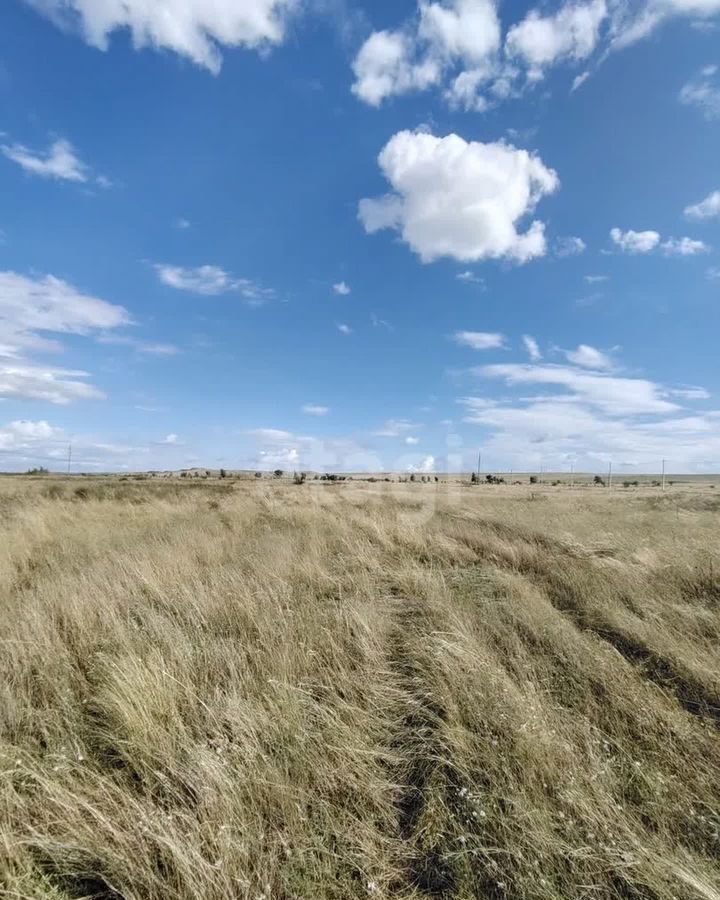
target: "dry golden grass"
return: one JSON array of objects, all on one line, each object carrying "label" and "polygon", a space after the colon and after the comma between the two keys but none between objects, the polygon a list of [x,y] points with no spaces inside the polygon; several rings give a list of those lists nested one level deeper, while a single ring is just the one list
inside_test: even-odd
[{"label": "dry golden grass", "polygon": [[230,900],[234,898],[486,898],[720,899],[720,556],[717,527],[720,504],[710,492],[675,493],[468,487],[452,484],[355,485],[7,479],[0,483],[0,773],[0,895],[38,900]]}]

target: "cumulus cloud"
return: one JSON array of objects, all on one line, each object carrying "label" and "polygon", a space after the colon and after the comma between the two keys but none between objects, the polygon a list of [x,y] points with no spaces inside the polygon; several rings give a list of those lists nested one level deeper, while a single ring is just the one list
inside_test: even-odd
[{"label": "cumulus cloud", "polygon": [[604,353],[591,346],[584,344],[580,344],[576,350],[565,352],[567,359],[574,364],[582,367],[591,369],[608,370],[613,368],[614,364],[611,358]]},{"label": "cumulus cloud", "polygon": [[466,331],[457,331],[453,336],[453,340],[461,346],[469,347],[475,350],[484,350],[502,348],[505,346],[505,339],[504,335],[497,333],[493,333]]},{"label": "cumulus cloud", "polygon": [[700,202],[687,206],[684,211],[685,216],[692,220],[705,220],[720,216],[720,190],[712,192]]},{"label": "cumulus cloud", "polygon": [[611,239],[622,251],[631,254],[646,254],[660,248],[664,254],[671,256],[690,256],[708,252],[710,248],[704,242],[687,237],[677,238],[670,238],[661,243],[661,237],[659,233],[651,230],[640,232],[629,230],[624,232],[615,226],[610,233]]},{"label": "cumulus cloud", "polygon": [[405,443],[408,445],[414,445],[412,446],[419,444],[419,438],[413,436],[409,436],[405,438]]},{"label": "cumulus cloud", "polygon": [[522,340],[525,348],[531,360],[537,361],[543,358],[537,341],[531,336],[527,335],[523,335]]},{"label": "cumulus cloud", "polygon": [[[709,66],[702,70],[700,74],[682,87],[678,98],[682,104],[698,108],[707,120],[713,120],[720,117],[720,82],[717,77],[718,66]],[[717,7],[720,11],[720,2]]]},{"label": "cumulus cloud", "polygon": [[445,255],[467,263],[492,258],[503,258],[523,263],[546,252],[544,224],[536,219],[523,231],[518,230],[520,222],[533,211],[541,198],[555,191],[559,185],[558,176],[537,156],[503,142],[493,143],[468,142],[454,134],[441,138],[422,132],[403,131],[394,135],[379,155],[379,165],[393,191],[380,198],[360,200],[359,216],[368,234],[387,228],[399,231],[404,241],[427,263]]},{"label": "cumulus cloud", "polygon": [[326,416],[329,412],[329,407],[316,404],[306,404],[302,406],[302,410],[305,414],[318,417]]},{"label": "cumulus cloud", "polygon": [[128,28],[134,48],[150,47],[174,51],[217,75],[222,63],[221,47],[242,47],[261,50],[283,42],[289,18],[300,5],[299,0],[214,0],[210,3],[204,0],[68,0],[26,0],[33,6],[65,28],[80,28],[86,42],[102,50],[107,49],[112,31]]},{"label": "cumulus cloud", "polygon": [[193,268],[166,264],[156,264],[155,269],[161,282],[169,287],[206,296],[215,296],[228,293],[238,293],[251,304],[260,304],[274,296],[274,291],[263,287],[253,280],[234,277],[219,266],[205,265]]},{"label": "cumulus cloud", "polygon": [[351,293],[351,289],[349,285],[343,281],[339,282],[340,283],[333,284],[333,289],[335,293],[342,296],[346,296]]},{"label": "cumulus cloud", "polygon": [[533,9],[522,21],[509,29],[506,40],[506,48],[510,57],[520,57],[529,69],[529,78],[536,79],[541,78],[544,69],[563,59],[583,60],[590,56],[598,42],[601,26],[607,15],[606,0],[592,0],[586,3],[566,3],[554,15],[545,16]]},{"label": "cumulus cloud", "polygon": [[708,252],[710,248],[702,241],[692,239],[688,237],[684,237],[679,239],[672,238],[665,241],[662,245],[663,252],[668,255],[685,256],[690,256]]},{"label": "cumulus cloud", "polygon": [[629,230],[624,232],[620,229],[616,227],[611,229],[610,235],[613,242],[624,252],[633,254],[648,253],[655,249],[660,244],[660,236],[658,232],[651,230],[639,232],[633,230]]},{"label": "cumulus cloud", "polygon": [[[630,3],[613,0],[570,0],[549,14],[542,8],[531,9],[520,21],[510,25],[503,42],[495,3],[490,0],[418,0],[415,14],[396,28],[373,32],[362,46],[353,63],[355,96],[376,108],[390,97],[434,88],[440,90],[450,106],[480,113],[538,83],[552,65],[583,63],[583,70],[572,80],[571,93],[590,77],[592,65],[587,63],[594,54],[601,62],[610,51],[622,49],[648,36],[665,21],[685,16],[696,26],[712,27],[711,18],[720,13],[720,0],[640,0]],[[717,115],[719,90],[710,82],[714,67],[709,67],[683,91],[683,101],[700,105],[709,117]]]},{"label": "cumulus cloud", "polygon": [[373,106],[378,106],[388,97],[425,89],[440,84],[445,74],[460,65],[475,72],[482,71],[489,76],[494,67],[492,61],[500,45],[500,26],[493,0],[447,0],[441,3],[420,0],[417,17],[399,29],[373,32],[362,46],[353,64],[355,82],[352,89],[358,98]]},{"label": "cumulus cloud", "polygon": [[424,457],[419,464],[409,464],[406,470],[410,473],[425,474],[434,472],[436,468],[436,461],[434,456],[430,455]]},{"label": "cumulus cloud", "polygon": [[344,323],[338,323],[337,328],[340,333],[346,336],[350,335],[352,332],[352,328],[348,325]]}]

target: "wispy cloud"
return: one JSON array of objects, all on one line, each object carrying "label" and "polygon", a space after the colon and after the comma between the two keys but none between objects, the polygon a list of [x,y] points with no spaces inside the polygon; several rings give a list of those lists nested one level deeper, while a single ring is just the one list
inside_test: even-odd
[{"label": "wispy cloud", "polygon": [[274,290],[262,287],[259,283],[249,279],[235,277],[217,265],[204,265],[197,267],[187,267],[165,264],[156,264],[155,269],[161,282],[169,287],[206,296],[214,296],[231,293],[237,293],[252,304],[260,304],[274,297]]},{"label": "wispy cloud", "polygon": [[375,436],[382,437],[396,438],[404,435],[408,432],[418,430],[424,427],[422,424],[405,419],[388,419],[381,428],[373,433]]},{"label": "wispy cloud", "polygon": [[679,99],[682,104],[698,108],[707,120],[713,120],[720,117],[720,79],[718,79],[718,66],[712,65],[702,69],[698,76],[684,85],[679,93]]},{"label": "wispy cloud", "polygon": [[475,350],[481,350],[500,349],[505,347],[505,339],[504,335],[497,333],[480,332],[470,331],[456,331],[452,337],[453,341],[459,345],[469,347]]},{"label": "wispy cloud", "polygon": [[346,282],[342,281],[337,283],[333,284],[333,289],[335,293],[342,296],[348,296],[351,292],[351,288]]},{"label": "wispy cloud", "polygon": [[537,341],[531,336],[527,335],[523,335],[522,340],[525,348],[531,360],[537,361],[543,358]]},{"label": "wispy cloud", "polygon": [[0,150],[5,157],[18,164],[27,173],[41,177],[83,183],[94,181],[101,187],[110,187],[112,182],[104,175],[94,176],[91,169],[78,156],[72,144],[67,139],[58,139],[52,143],[46,152],[35,152],[20,143],[0,145]]},{"label": "wispy cloud", "polygon": [[318,417],[326,416],[330,411],[329,407],[316,404],[309,403],[302,406],[302,410],[305,414]]}]

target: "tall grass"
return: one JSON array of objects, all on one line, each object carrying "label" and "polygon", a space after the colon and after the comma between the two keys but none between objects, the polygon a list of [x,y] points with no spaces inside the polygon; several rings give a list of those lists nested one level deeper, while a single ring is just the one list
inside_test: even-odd
[{"label": "tall grass", "polygon": [[140,483],[10,480],[0,484],[0,832],[0,894],[15,898],[159,900],[309,898],[720,898],[720,564],[716,508],[703,494],[677,494],[670,503],[634,493],[462,489],[454,485],[342,485],[251,483]]}]

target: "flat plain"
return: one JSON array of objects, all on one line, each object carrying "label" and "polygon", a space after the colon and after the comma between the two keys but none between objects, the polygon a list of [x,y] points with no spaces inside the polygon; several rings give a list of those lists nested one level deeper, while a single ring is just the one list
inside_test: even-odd
[{"label": "flat plain", "polygon": [[626,489],[468,485],[457,482],[385,484],[219,479],[120,480],[43,477],[0,479],[0,896],[38,900],[201,900],[323,898],[484,898],[716,900],[720,895],[720,493],[701,481],[663,491],[648,484]]}]

